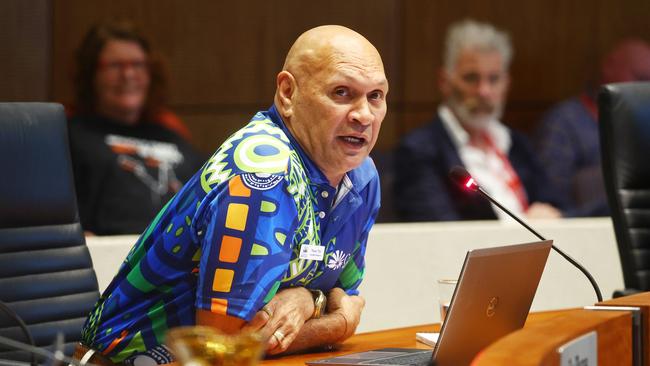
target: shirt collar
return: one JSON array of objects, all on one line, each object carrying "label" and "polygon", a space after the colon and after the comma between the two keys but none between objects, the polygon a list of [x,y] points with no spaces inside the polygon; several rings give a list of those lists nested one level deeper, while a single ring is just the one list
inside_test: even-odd
[{"label": "shirt collar", "polygon": [[[468,146],[470,136],[460,123],[449,107],[443,104],[438,107],[438,113],[441,118],[444,125],[448,132],[451,136],[452,140],[457,147]],[[508,128],[499,121],[495,119],[491,119],[487,124],[485,129],[492,139],[496,147],[501,151],[505,152],[509,151],[511,144],[511,137]]]},{"label": "shirt collar", "polygon": [[272,121],[280,127],[286,135],[290,141],[292,146],[297,152],[307,171],[309,177],[312,182],[318,184],[330,184],[326,177],[313,161],[306,153],[287,127],[274,104],[269,110],[269,115]]},{"label": "shirt collar", "polygon": [[[323,173],[306,153],[287,127],[274,104],[268,111],[268,115],[273,122],[281,128],[288,138],[292,146],[297,152],[299,156],[306,168],[309,176],[313,183],[320,184],[325,184],[329,185],[329,181]],[[370,158],[366,158],[360,166],[346,173],[342,180],[350,179],[352,190],[361,190],[369,183],[373,176],[374,164]]]}]

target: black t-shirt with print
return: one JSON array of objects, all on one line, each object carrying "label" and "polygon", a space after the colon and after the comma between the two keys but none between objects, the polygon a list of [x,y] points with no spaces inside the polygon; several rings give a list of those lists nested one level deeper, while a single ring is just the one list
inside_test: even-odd
[{"label": "black t-shirt with print", "polygon": [[69,130],[71,151],[79,211],[83,229],[101,235],[136,234],[141,233],[164,205],[201,166],[204,162],[204,157],[179,135],[159,125],[151,123],[142,123],[132,126],[122,125],[101,117],[93,116],[77,116],[70,119]]}]

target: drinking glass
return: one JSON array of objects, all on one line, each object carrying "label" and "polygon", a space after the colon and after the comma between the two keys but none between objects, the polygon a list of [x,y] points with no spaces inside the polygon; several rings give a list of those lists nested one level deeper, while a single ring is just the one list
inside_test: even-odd
[{"label": "drinking glass", "polygon": [[171,329],[167,334],[166,343],[170,348],[178,363],[183,366],[248,366],[257,365],[262,355],[262,339],[258,333],[250,332],[242,332],[238,334],[230,335],[225,334],[214,328],[205,326],[190,326]]},{"label": "drinking glass", "polygon": [[438,301],[440,314],[441,324],[443,323],[446,317],[450,304],[454,291],[458,281],[455,279],[440,279],[437,281],[438,285]]}]

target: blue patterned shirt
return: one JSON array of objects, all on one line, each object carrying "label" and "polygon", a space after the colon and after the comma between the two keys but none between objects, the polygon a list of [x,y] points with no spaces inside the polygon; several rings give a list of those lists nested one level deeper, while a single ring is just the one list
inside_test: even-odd
[{"label": "blue patterned shirt", "polygon": [[[380,192],[378,174],[370,157],[344,177],[345,189],[337,191],[305,153],[289,132],[274,106],[269,111],[257,113],[249,123],[226,140],[202,168],[160,212],[136,243],[87,320],[83,333],[83,342],[116,362],[128,362],[140,354],[146,354],[161,363],[170,362],[163,345],[166,331],[172,327],[195,324],[195,308],[249,320],[281,289],[296,286],[325,290],[340,287],[355,295],[364,273],[364,256],[368,234],[378,213]],[[300,247],[307,244],[324,247],[324,260],[299,259]]]}]

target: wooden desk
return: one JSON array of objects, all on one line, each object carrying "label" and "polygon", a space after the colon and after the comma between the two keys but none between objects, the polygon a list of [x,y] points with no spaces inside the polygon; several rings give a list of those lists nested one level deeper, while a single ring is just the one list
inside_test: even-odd
[{"label": "wooden desk", "polygon": [[648,343],[650,340],[650,292],[646,292],[614,299],[607,300],[597,304],[597,305],[608,306],[629,306],[641,308],[643,315],[643,344],[645,345],[644,354],[646,366],[650,366],[650,344]]},{"label": "wooden desk", "polygon": [[[439,322],[437,307],[438,288],[434,285],[437,279],[457,276],[468,250],[499,245],[529,242],[531,238],[528,232],[515,225],[502,225],[492,220],[480,221],[409,223],[377,223],[370,232],[365,258],[367,265],[363,280],[359,289],[367,303],[358,330],[364,332],[398,328]],[[554,239],[555,243],[590,270],[605,296],[624,286],[618,251],[610,217],[596,218],[577,218],[531,222],[537,230]],[[540,282],[532,307],[535,311],[543,311],[591,305],[595,300],[592,289],[560,255],[550,255]],[[105,289],[137,239],[137,235],[127,236],[95,236],[86,238],[101,290]],[[395,312],[407,303],[409,312]],[[386,296],[386,288],[391,289],[391,296]],[[394,245],[402,242],[409,245]]]},{"label": "wooden desk", "polygon": [[471,366],[488,366],[507,365],[530,366],[556,366],[560,364],[560,356],[557,349],[580,336],[593,331],[597,331],[597,343],[598,365],[603,366],[609,366],[632,365],[632,314],[627,311],[612,311],[576,309],[557,313],[547,320],[541,321],[527,322],[525,327],[498,340],[483,350],[474,360]]},{"label": "wooden desk", "polygon": [[[334,351],[328,352],[319,352],[288,356],[264,360],[261,365],[304,365],[306,361],[342,355],[352,353],[387,347],[410,348],[430,349],[430,347],[415,340],[415,332],[437,332],[439,329],[439,324],[424,325],[358,334],[350,338]],[[566,313],[568,310],[557,311],[541,312],[529,315],[526,323],[526,327],[543,322]]]}]

